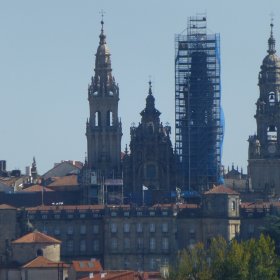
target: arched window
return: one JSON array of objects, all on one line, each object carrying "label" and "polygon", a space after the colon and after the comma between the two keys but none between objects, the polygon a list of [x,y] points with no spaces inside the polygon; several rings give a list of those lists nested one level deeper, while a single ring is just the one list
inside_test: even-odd
[{"label": "arched window", "polygon": [[277,127],[274,125],[270,125],[267,129],[267,140],[270,141],[277,141]]},{"label": "arched window", "polygon": [[106,121],[107,125],[108,126],[113,126],[113,115],[112,111],[107,111],[107,123]]},{"label": "arched window", "polygon": [[101,124],[101,114],[98,110],[96,113],[95,111],[95,117],[94,115],[95,122],[95,126],[100,126]]}]

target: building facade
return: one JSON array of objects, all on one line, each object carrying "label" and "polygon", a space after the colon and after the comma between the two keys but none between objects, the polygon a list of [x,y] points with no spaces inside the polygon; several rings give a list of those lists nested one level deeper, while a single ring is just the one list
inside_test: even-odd
[{"label": "building facade", "polygon": [[188,23],[187,34],[183,33],[176,35],[175,42],[175,112],[176,124],[175,122],[176,149],[180,157],[184,174],[184,183],[185,189],[191,189],[202,192],[216,185],[221,183],[221,159],[223,136],[223,117],[221,103],[220,64],[220,39],[219,34],[208,34],[206,16],[199,15],[188,18]]},{"label": "building facade", "polygon": [[[221,235],[228,241],[238,235],[240,226],[239,205],[239,195],[231,190],[220,185],[204,195],[202,204],[160,204],[152,206],[108,205],[58,205],[27,208],[23,211],[16,210],[18,218],[12,223],[19,230],[5,240],[1,240],[0,255],[5,255],[6,249],[11,245],[11,239],[26,233],[27,229],[40,231],[56,239],[62,240],[60,249],[61,257],[64,261],[83,260],[94,258],[99,259],[105,269],[129,269],[145,271],[154,271],[174,263],[179,250],[200,242],[206,243],[213,237]],[[0,208],[0,214],[8,211]]]},{"label": "building facade", "polygon": [[280,195],[280,137],[279,133],[280,129],[280,58],[276,55],[275,42],[273,34],[273,24],[271,24],[271,33],[268,42],[268,54],[263,60],[260,73],[259,72],[258,82],[260,94],[256,104],[257,108],[255,116],[257,125],[257,134],[249,137],[248,168],[250,187],[253,191],[262,193],[269,196]]},{"label": "building facade", "polygon": [[95,73],[88,88],[88,96],[90,115],[86,125],[87,149],[87,167],[91,170],[96,172],[101,176],[105,178],[111,178],[120,176],[121,172],[121,148],[122,126],[118,114],[119,88],[114,79],[112,72],[110,52],[106,42],[106,36],[103,27],[104,23],[102,19],[101,24],[102,25],[99,44],[97,49],[95,63]]},{"label": "building facade", "polygon": [[141,121],[137,127],[134,126],[130,128],[131,141],[130,142],[130,153],[126,150],[123,160],[124,189],[128,193],[142,197],[143,185],[147,192],[165,192],[167,193],[175,189],[179,182],[178,162],[176,154],[174,154],[170,137],[171,131],[171,127],[167,125],[165,127],[160,121],[160,113],[155,107],[155,99],[152,93],[152,86],[150,81],[149,84],[149,91],[146,100],[146,106],[140,114],[141,116]]}]

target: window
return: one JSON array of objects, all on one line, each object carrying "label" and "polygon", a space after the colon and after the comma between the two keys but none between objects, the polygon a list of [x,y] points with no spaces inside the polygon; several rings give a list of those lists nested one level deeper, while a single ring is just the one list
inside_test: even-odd
[{"label": "window", "polygon": [[124,232],[127,233],[130,231],[130,224],[129,223],[125,223],[124,226]]},{"label": "window", "polygon": [[73,244],[73,240],[67,240],[66,243],[67,251],[69,252],[73,252],[73,246],[74,248]]},{"label": "window", "polygon": [[130,249],[130,239],[128,238],[124,238],[124,249]]},{"label": "window", "polygon": [[129,268],[129,266],[130,264],[128,259],[126,257],[124,260],[124,267],[125,269]]},{"label": "window", "polygon": [[168,232],[168,224],[167,223],[163,223],[162,226],[162,232]]},{"label": "window", "polygon": [[113,115],[112,111],[107,111],[107,126],[113,126]]},{"label": "window", "polygon": [[42,249],[38,249],[36,254],[38,255],[36,256],[43,256],[43,250]]},{"label": "window", "polygon": [[112,250],[116,250],[118,246],[118,243],[116,238],[112,238],[111,241],[111,246]]},{"label": "window", "polygon": [[137,249],[143,249],[143,238],[137,238]]},{"label": "window", "polygon": [[235,201],[231,201],[231,210],[234,211],[236,210],[236,202]]},{"label": "window", "polygon": [[153,250],[151,251],[155,250],[156,246],[156,242],[155,238],[150,238],[150,243],[149,241],[150,245],[150,250]]},{"label": "window", "polygon": [[74,226],[70,225],[67,227],[67,234],[71,234],[69,235],[73,234],[73,230],[74,232],[73,227]]},{"label": "window", "polygon": [[47,219],[48,218],[47,214],[42,214],[42,219]]},{"label": "window", "polygon": [[267,129],[267,140],[272,141],[277,141],[277,127],[274,125],[270,125]]},{"label": "window", "polygon": [[98,110],[97,113],[96,111],[94,116],[95,126],[98,127],[101,125],[101,114]]},{"label": "window", "polygon": [[93,232],[94,234],[98,234],[99,232],[99,225],[93,225]]},{"label": "window", "polygon": [[248,231],[250,234],[254,233],[255,229],[254,224],[249,224],[248,227]]},{"label": "window", "polygon": [[141,223],[137,223],[136,227],[136,231],[139,233],[143,232],[143,228]]},{"label": "window", "polygon": [[153,271],[156,269],[156,259],[155,258],[151,258],[150,261],[150,270]]},{"label": "window", "polygon": [[274,92],[270,92],[268,96],[269,96],[269,102],[270,106],[273,106],[274,105],[276,100],[275,99],[275,93]]},{"label": "window", "polygon": [[99,240],[94,240],[93,243],[93,250],[94,252],[98,252],[100,249],[100,244]]},{"label": "window", "polygon": [[149,227],[150,231],[151,232],[155,232],[156,230],[156,225],[154,223],[150,223]]},{"label": "window", "polygon": [[54,217],[56,219],[60,219],[60,214],[55,214]]},{"label": "window", "polygon": [[168,242],[168,238],[165,238],[165,236],[162,240],[162,249],[164,250],[168,250],[169,246]]},{"label": "window", "polygon": [[73,214],[68,214],[67,217],[68,219],[72,219],[73,218]]},{"label": "window", "polygon": [[124,214],[125,217],[128,217],[129,216],[129,212],[127,211],[125,211]]},{"label": "window", "polygon": [[116,233],[117,231],[117,224],[113,223],[111,225],[111,233]]},{"label": "window", "polygon": [[82,219],[86,217],[86,213],[80,213],[80,218]]},{"label": "window", "polygon": [[85,252],[86,250],[86,240],[80,240],[80,252]]},{"label": "window", "polygon": [[54,234],[57,235],[61,234],[60,233],[60,228],[57,226],[54,230]]},{"label": "window", "polygon": [[112,213],[111,211],[111,216],[113,217],[117,216],[117,214],[114,210]]},{"label": "window", "polygon": [[86,234],[86,225],[81,225],[80,228],[80,234]]}]

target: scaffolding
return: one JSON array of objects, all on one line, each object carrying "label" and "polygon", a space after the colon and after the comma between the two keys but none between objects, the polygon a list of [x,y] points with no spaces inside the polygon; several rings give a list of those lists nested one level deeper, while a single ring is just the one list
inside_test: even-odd
[{"label": "scaffolding", "polygon": [[184,188],[190,190],[192,189],[201,191],[210,188],[221,181],[221,159],[224,123],[221,108],[220,54],[220,39],[219,34],[207,34],[207,24],[206,15],[198,15],[188,18],[187,32],[175,35],[175,122],[175,146],[182,165],[184,176]]}]

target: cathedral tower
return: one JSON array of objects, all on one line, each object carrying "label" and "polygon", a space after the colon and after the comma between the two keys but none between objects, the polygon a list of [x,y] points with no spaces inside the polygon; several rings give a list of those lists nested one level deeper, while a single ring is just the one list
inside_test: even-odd
[{"label": "cathedral tower", "polygon": [[173,152],[172,144],[170,138],[171,129],[169,125],[164,126],[160,121],[160,113],[155,107],[155,99],[152,93],[152,89],[151,82],[149,82],[149,89],[144,110],[140,113],[141,117],[141,121],[138,126],[131,126],[130,131],[131,138],[130,145],[130,155],[126,149],[123,163],[124,175],[124,186],[126,191],[142,197],[143,186],[148,187],[148,192],[157,193],[169,192],[177,187],[177,173],[176,156]]},{"label": "cathedral tower", "polygon": [[280,58],[276,55],[275,42],[273,34],[273,24],[271,24],[271,33],[268,42],[268,55],[264,58],[261,66],[261,70],[259,74],[259,82],[258,82],[260,94],[256,104],[257,108],[255,117],[257,124],[257,135],[249,136],[248,173],[250,181],[250,186],[254,191],[263,192],[269,195],[277,194],[280,195],[280,111]]},{"label": "cathedral tower", "polygon": [[122,126],[118,116],[119,89],[112,74],[110,52],[106,42],[106,38],[103,27],[104,23],[102,19],[101,24],[101,32],[99,45],[97,49],[95,62],[94,77],[91,78],[91,83],[88,88],[88,96],[90,112],[90,117],[86,124],[87,152],[88,160],[87,164],[89,169],[97,172],[97,174],[105,178],[111,178],[120,176],[121,172],[120,170]]}]

